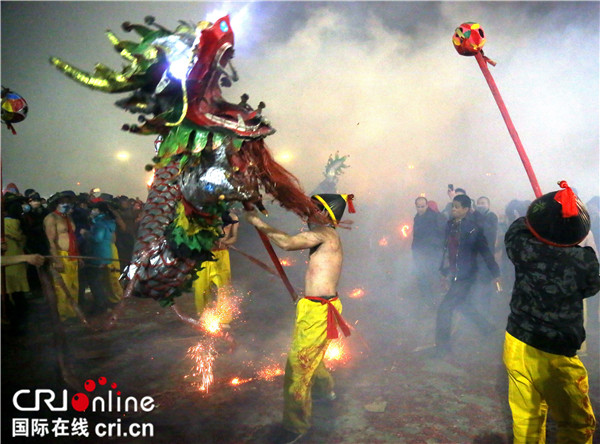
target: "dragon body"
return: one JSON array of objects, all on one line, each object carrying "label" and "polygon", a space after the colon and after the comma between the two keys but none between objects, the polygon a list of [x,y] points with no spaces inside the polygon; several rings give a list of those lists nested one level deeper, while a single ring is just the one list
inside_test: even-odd
[{"label": "dragon body", "polygon": [[245,93],[238,104],[229,103],[222,97],[221,88],[229,86],[239,78],[232,64],[234,39],[229,17],[225,16],[213,23],[203,21],[194,26],[182,21],[174,32],[156,24],[152,17],[146,17],[144,26],[125,22],[121,27],[128,32],[134,31],[142,38],[140,43],[118,39],[114,33],[107,31],[108,40],[128,63],[119,73],[99,63],[91,75],[54,56],[49,61],[67,76],[92,89],[110,93],[130,93],[127,97],[116,101],[117,106],[139,115],[138,124],[124,125],[122,129],[136,134],[157,136],[153,181],[143,211],[132,260],[126,276],[135,281],[134,294],[159,300],[164,305],[172,305],[175,297],[191,283],[192,277],[205,261],[214,259],[210,251],[214,243],[222,234],[223,217],[233,202],[242,202],[246,208],[261,207],[263,193],[271,195],[280,205],[305,219],[320,217],[316,208],[304,193],[297,179],[274,160],[263,139],[275,131],[261,113],[265,106],[262,102],[254,110],[248,103],[248,97]]}]

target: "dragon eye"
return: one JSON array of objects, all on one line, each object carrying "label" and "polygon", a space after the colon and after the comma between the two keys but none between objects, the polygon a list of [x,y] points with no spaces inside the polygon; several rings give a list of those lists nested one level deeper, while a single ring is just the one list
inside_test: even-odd
[{"label": "dragon eye", "polygon": [[225,33],[229,31],[229,27],[226,21],[221,21],[220,23],[220,27],[221,31]]}]

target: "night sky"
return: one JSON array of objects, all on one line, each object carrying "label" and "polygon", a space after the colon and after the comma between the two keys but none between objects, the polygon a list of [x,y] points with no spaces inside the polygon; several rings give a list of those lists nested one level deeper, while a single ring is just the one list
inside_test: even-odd
[{"label": "night sky", "polygon": [[[154,155],[153,136],[140,136],[121,131],[123,123],[136,123],[136,116],[120,110],[113,103],[124,96],[92,91],[66,78],[47,62],[52,55],[90,72],[98,61],[119,71],[124,63],[103,34],[109,28],[122,38],[138,41],[137,35],[121,30],[124,20],[142,24],[145,15],[153,15],[157,22],[173,30],[179,19],[194,22],[230,14],[236,39],[234,64],[241,79],[231,88],[222,90],[225,98],[236,103],[243,92],[248,93],[253,107],[263,100],[267,106],[263,113],[278,131],[266,141],[278,159],[299,178],[308,193],[319,183],[329,154],[349,155],[349,167],[339,181],[339,192],[355,193],[358,201],[385,212],[393,205],[412,217],[414,198],[421,193],[445,206],[447,183],[466,188],[472,199],[487,194],[497,212],[512,198],[533,199],[533,192],[508,131],[475,59],[458,55],[450,40],[456,26],[467,21],[479,21],[487,34],[485,54],[498,63],[491,70],[536,173],[543,192],[555,191],[557,180],[566,179],[586,201],[599,192],[599,2],[257,2],[253,3],[157,2],[2,2],[2,84],[23,96],[29,103],[28,119],[15,125],[18,135],[13,135],[3,126],[1,133],[3,186],[14,181],[22,191],[33,187],[46,197],[65,188],[84,193],[97,186],[107,193],[145,197],[148,174],[144,169]],[[119,160],[122,151],[130,157]]]}]

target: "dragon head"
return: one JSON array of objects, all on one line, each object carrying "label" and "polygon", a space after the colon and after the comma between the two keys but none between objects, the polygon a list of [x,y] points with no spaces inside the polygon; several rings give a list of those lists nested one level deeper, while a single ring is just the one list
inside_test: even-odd
[{"label": "dragon head", "polygon": [[[231,131],[237,136],[243,138],[253,138],[264,137],[273,133],[274,129],[270,125],[260,114],[265,105],[261,102],[255,111],[247,104],[248,96],[243,94],[240,104],[229,103],[223,99],[220,87],[228,87],[238,80],[237,74],[231,62],[234,55],[234,37],[228,15],[219,19],[213,24],[206,22],[200,22],[197,28],[198,39],[194,51],[192,66],[187,79],[188,96],[189,100],[186,116],[189,120],[200,126],[211,128],[219,128]],[[231,74],[226,70],[230,68]]]},{"label": "dragon head", "polygon": [[[234,54],[234,37],[228,15],[212,23],[203,20],[195,26],[182,21],[173,32],[155,22],[153,17],[145,17],[146,26],[124,22],[122,28],[127,32],[135,31],[142,39],[139,43],[119,39],[114,33],[108,30],[107,35],[114,47],[129,64],[119,73],[101,64],[96,65],[94,73],[90,74],[52,56],[49,61],[67,76],[92,89],[113,93],[131,92],[129,96],[116,102],[117,106],[140,115],[138,119],[141,125],[124,125],[124,129],[135,133],[166,135],[171,128],[178,126],[186,120],[192,124],[207,130],[223,131],[243,139],[253,139],[262,138],[275,132],[268,121],[260,115],[265,105],[261,102],[255,111],[248,103],[248,97],[245,93],[238,104],[227,102],[222,96],[221,87],[228,87],[238,80],[237,74],[231,62]],[[155,31],[147,26],[155,26]]]}]

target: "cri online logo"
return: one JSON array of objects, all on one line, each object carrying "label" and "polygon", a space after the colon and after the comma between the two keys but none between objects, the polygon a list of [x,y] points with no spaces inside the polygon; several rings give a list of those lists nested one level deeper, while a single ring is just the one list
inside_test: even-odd
[{"label": "cri online logo", "polygon": [[[151,412],[155,407],[153,398],[147,395],[139,400],[132,396],[122,399],[120,391],[116,391],[116,396],[112,393],[117,389],[117,384],[113,382],[110,385],[106,398],[101,396],[96,396],[90,399],[86,393],[77,393],[71,397],[71,405],[73,409],[79,412],[84,412],[91,408],[92,412],[136,412],[140,409],[145,412]],[[62,392],[62,402],[57,397],[54,391],[49,389],[35,389],[34,405],[22,406],[29,404],[21,398],[31,398],[24,396],[32,392],[28,389],[24,389],[16,392],[13,397],[13,404],[18,411],[39,411],[41,402],[44,402],[50,411],[66,411],[68,408],[68,394],[66,388]],[[97,383],[91,379],[87,380],[84,384],[84,389],[89,393],[94,392],[98,386],[107,386],[107,377],[99,377]]]}]

